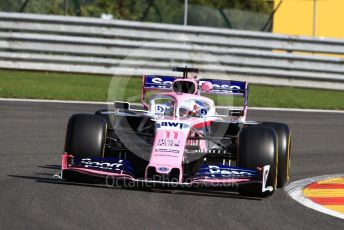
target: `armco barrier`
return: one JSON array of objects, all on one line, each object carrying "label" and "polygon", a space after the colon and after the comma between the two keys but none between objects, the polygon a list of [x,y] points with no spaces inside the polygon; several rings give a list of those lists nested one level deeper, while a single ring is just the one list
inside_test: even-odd
[{"label": "armco barrier", "polygon": [[344,67],[342,58],[327,54],[344,54],[344,40],[282,35],[268,33],[241,31],[235,30],[136,22],[119,20],[106,21],[101,19],[43,15],[8,13],[0,13],[0,68],[37,70],[114,75],[169,74],[173,74],[170,70],[172,66],[185,65],[192,67],[199,67],[205,71],[199,74],[217,78],[228,78],[240,80],[246,80],[252,83],[334,89],[344,90]]}]

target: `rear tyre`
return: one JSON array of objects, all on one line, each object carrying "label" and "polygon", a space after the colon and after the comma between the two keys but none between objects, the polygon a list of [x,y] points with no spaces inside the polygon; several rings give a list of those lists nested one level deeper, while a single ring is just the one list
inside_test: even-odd
[{"label": "rear tyre", "polygon": [[86,114],[74,114],[69,120],[67,127],[66,139],[65,144],[65,153],[72,155],[76,158],[95,157],[103,157],[104,155],[105,142],[107,126],[105,118],[96,115]]},{"label": "rear tyre", "polygon": [[107,124],[107,129],[113,129],[113,125],[115,122],[115,115],[112,113],[114,112],[106,109],[102,109],[104,110],[99,110],[95,112],[95,115],[100,116],[104,118]]},{"label": "rear tyre", "polygon": [[258,196],[258,197],[270,195],[275,191],[277,183],[277,162],[278,158],[277,151],[277,139],[276,134],[273,129],[265,127],[257,126],[249,126],[242,129],[239,134],[238,157],[238,166],[242,168],[255,169],[258,167],[262,167],[266,165],[270,165],[270,168],[266,184],[266,186],[273,186],[273,192],[267,191],[263,193],[261,184],[251,184],[243,185],[239,186],[239,193],[243,195],[250,196]]},{"label": "rear tyre", "polygon": [[291,133],[290,129],[286,124],[270,122],[263,122],[261,126],[273,128],[275,131],[277,135],[278,145],[278,165],[277,182],[277,186],[278,188],[282,188],[285,184],[287,184],[289,180],[290,166],[290,161],[291,139]]}]

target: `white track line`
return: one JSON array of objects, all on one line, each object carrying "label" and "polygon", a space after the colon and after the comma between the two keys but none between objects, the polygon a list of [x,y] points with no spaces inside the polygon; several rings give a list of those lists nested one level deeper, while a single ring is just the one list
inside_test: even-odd
[{"label": "white track line", "polygon": [[[0,101],[16,102],[20,102],[41,103],[52,103],[73,104],[93,104],[106,105],[113,104],[113,102],[90,101],[81,101],[61,100],[55,100],[35,99],[27,99],[7,98],[0,98]],[[277,111],[296,112],[302,112],[323,113],[344,113],[344,110],[331,110],[311,109],[307,109],[287,108],[280,108],[260,107],[249,107],[249,110],[273,111]],[[217,108],[223,108],[225,109],[229,107],[221,106],[217,106]],[[130,104],[137,105],[141,105],[137,103],[132,103]]]},{"label": "white track line", "polygon": [[0,98],[0,101],[17,102],[21,102],[46,103],[54,103],[71,104],[98,104],[102,105],[113,104],[113,102],[109,102],[91,101],[80,101],[62,100],[54,100],[36,99],[26,99],[8,98]]},{"label": "white track line", "polygon": [[249,110],[253,110],[270,111],[280,111],[297,112],[302,112],[319,113],[344,113],[344,110],[325,110],[319,109],[307,109],[289,108],[281,108],[263,107],[249,107]]},{"label": "white track line", "polygon": [[284,189],[288,194],[290,197],[303,205],[307,207],[326,214],[339,218],[344,219],[344,214],[328,209],[323,206],[316,203],[307,198],[303,195],[303,189],[308,185],[312,183],[316,182],[320,180],[331,179],[333,178],[344,177],[344,174],[337,174],[333,175],[328,175],[309,178],[293,182],[286,186]]}]

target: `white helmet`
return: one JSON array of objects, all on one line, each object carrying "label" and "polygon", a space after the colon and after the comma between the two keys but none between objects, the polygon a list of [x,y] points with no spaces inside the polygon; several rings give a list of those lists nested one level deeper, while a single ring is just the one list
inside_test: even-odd
[{"label": "white helmet", "polygon": [[196,113],[195,108],[195,102],[191,101],[186,101],[185,103],[184,101],[180,107],[179,112],[179,116],[182,117],[192,116]]}]

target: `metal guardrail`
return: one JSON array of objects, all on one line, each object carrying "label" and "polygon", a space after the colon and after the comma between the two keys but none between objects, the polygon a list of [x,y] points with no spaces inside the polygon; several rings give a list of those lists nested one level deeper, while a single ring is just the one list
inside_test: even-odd
[{"label": "metal guardrail", "polygon": [[0,13],[0,68],[21,69],[116,75],[171,74],[170,68],[177,65],[186,65],[190,67],[199,67],[205,70],[202,74],[208,77],[223,78],[230,78],[236,80],[245,80],[252,83],[334,89],[344,90],[344,70],[343,59],[322,54],[344,54],[344,40],[315,38],[310,37],[279,35],[268,33],[240,31],[234,30],[135,22],[118,20],[106,21],[100,19],[26,14],[6,13]]}]

